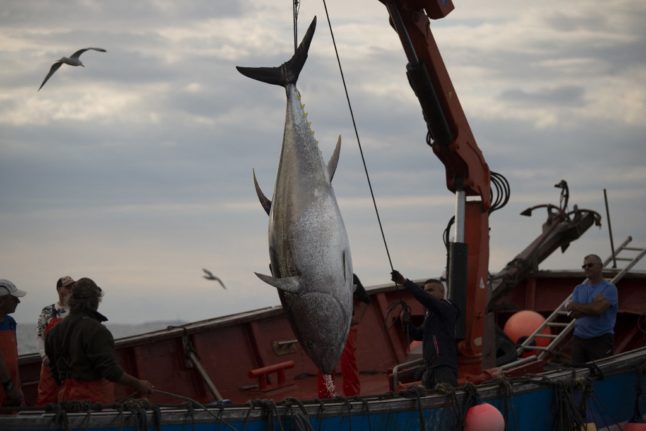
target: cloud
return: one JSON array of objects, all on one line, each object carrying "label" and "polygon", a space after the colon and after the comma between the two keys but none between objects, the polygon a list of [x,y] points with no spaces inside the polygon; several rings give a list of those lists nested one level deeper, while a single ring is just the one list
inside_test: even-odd
[{"label": "cloud", "polygon": [[[109,292],[102,306],[113,322],[133,322],[170,319],[195,320],[279,302],[275,291],[252,275],[267,268],[267,217],[257,201],[251,177],[253,168],[267,196],[273,192],[285,116],[285,90],[244,78],[234,66],[278,66],[293,52],[291,9],[272,2],[153,1],[77,2],[4,1],[0,24],[0,215],[3,246],[0,250],[0,273],[29,292],[16,314],[18,321],[34,321],[41,308],[54,300],[54,282],[61,274],[92,277]],[[528,219],[517,215],[526,207],[546,202],[559,203],[554,184],[565,178],[570,185],[571,203],[604,213],[602,190],[607,188],[616,238],[645,238],[646,193],[643,189],[645,114],[644,4],[636,0],[616,1],[611,9],[581,2],[564,9],[554,0],[519,6],[517,2],[464,0],[447,18],[431,22],[433,32],[470,125],[490,168],[507,176],[512,193],[509,205],[491,216],[491,272],[499,269],[539,233],[542,214]],[[420,107],[405,77],[406,56],[381,4],[365,0],[327,4],[366,164],[386,238],[383,242],[322,5],[301,4],[299,35],[315,14],[320,23],[298,86],[324,158],[329,158],[339,133],[342,137],[342,150],[334,185],[352,244],[354,266],[365,284],[382,283],[388,279],[387,245],[395,266],[410,277],[440,275],[446,262],[442,234],[454,210],[455,198],[446,188],[445,168],[425,142],[426,129]],[[564,255],[551,256],[545,267],[578,267],[582,253],[608,254],[606,223],[602,230],[591,230]],[[86,53],[85,68],[62,67],[40,92],[35,91],[54,60],[85,46],[101,46],[108,53]],[[224,279],[230,290],[218,291],[201,277],[201,267],[208,267]]]},{"label": "cloud", "polygon": [[572,86],[562,86],[564,87],[545,89],[535,92],[527,92],[520,89],[512,89],[504,91],[500,96],[511,103],[546,106],[547,108],[551,107],[574,106],[582,106],[584,103],[584,91],[582,87]]}]

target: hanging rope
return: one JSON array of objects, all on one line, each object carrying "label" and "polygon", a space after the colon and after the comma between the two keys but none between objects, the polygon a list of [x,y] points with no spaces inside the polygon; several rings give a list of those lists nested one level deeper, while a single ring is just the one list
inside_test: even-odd
[{"label": "hanging rope", "polygon": [[[314,431],[312,426],[309,420],[309,416],[307,412],[303,402],[298,399],[290,397],[283,400],[282,404],[287,407],[287,411],[286,416],[291,417],[292,424],[291,422],[292,427],[291,428],[297,431]],[[294,405],[298,406],[298,410],[293,410]]]},{"label": "hanging rope", "polygon": [[330,32],[341,77],[347,102],[349,109],[351,118],[361,157],[369,188],[376,215],[388,260],[391,270],[394,270],[391,257],[389,251],[380,216],[368,171],[358,131],[345,79],[336,43],[326,2],[326,0],[323,0],[323,3]]},{"label": "hanging rope", "polygon": [[[239,431],[235,427],[228,423],[223,421],[221,417],[217,416],[208,408],[203,404],[191,398],[178,394],[154,388],[153,387],[152,391],[156,393],[183,400],[187,402],[187,411],[190,411],[192,416],[192,410],[193,412],[195,405],[211,416],[216,419],[216,423],[221,423],[226,427],[234,431]],[[251,410],[250,408],[246,416],[248,416]],[[223,405],[219,406],[222,410]],[[245,420],[245,428],[246,426],[246,418]]]}]

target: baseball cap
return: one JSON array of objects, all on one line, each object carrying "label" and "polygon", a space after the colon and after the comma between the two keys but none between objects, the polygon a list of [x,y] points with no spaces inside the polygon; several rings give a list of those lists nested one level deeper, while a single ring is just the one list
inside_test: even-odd
[{"label": "baseball cap", "polygon": [[57,288],[59,287],[63,288],[68,287],[74,284],[75,280],[69,276],[65,275],[67,276],[60,277],[57,282]]},{"label": "baseball cap", "polygon": [[16,287],[12,282],[6,279],[0,279],[0,296],[11,295],[15,297],[22,297],[26,295],[26,292],[18,289]]}]

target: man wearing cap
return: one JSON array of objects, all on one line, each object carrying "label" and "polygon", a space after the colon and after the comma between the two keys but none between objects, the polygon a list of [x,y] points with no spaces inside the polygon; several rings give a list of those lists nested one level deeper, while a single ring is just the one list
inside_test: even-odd
[{"label": "man wearing cap", "polygon": [[18,358],[16,334],[16,322],[10,314],[15,312],[17,306],[20,302],[19,298],[25,296],[26,292],[18,289],[11,281],[4,279],[0,279],[0,381],[2,385],[2,389],[0,389],[0,406],[19,406],[24,405],[24,397],[21,390],[21,386],[18,368]]},{"label": "man wearing cap", "polygon": [[81,278],[74,283],[69,301],[70,313],[46,335],[45,350],[53,376],[63,386],[58,394],[58,401],[88,401],[105,405],[115,403],[114,383],[124,384],[144,395],[151,394],[153,386],[150,382],[138,379],[125,372],[117,363],[114,353],[114,339],[109,330],[102,323],[108,319],[96,310],[103,295],[102,290],[94,281],[88,278]]},{"label": "man wearing cap", "polygon": [[49,366],[49,361],[45,353],[45,338],[49,331],[67,315],[69,310],[68,301],[73,286],[75,282],[71,277],[67,275],[59,278],[56,284],[56,288],[58,296],[58,302],[47,306],[43,308],[37,322],[37,337],[39,350],[42,360],[36,403],[37,406],[42,406],[49,403],[57,403],[57,395],[60,387],[52,376]]}]

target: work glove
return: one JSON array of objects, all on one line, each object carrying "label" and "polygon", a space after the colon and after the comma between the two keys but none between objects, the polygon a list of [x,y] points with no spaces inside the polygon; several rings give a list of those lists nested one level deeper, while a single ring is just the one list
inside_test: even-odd
[{"label": "work glove", "polygon": [[391,280],[396,283],[400,285],[403,285],[405,281],[406,280],[404,276],[396,270],[393,270],[391,273]]},{"label": "work glove", "polygon": [[10,382],[9,385],[5,386],[5,393],[6,397],[5,404],[6,406],[19,407],[25,406],[24,396],[20,388],[14,385],[13,382]]}]

